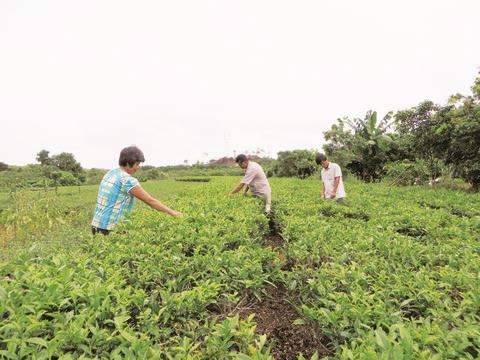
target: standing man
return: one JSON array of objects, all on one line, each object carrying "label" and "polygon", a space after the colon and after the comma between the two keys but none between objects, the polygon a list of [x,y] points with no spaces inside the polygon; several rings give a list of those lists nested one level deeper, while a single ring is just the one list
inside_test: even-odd
[{"label": "standing man", "polygon": [[141,186],[138,180],[132,176],[140,167],[140,163],[145,161],[144,155],[140,149],[134,146],[130,146],[121,151],[119,159],[119,168],[110,170],[103,178],[99,188],[97,201],[92,224],[92,234],[100,233],[104,235],[108,235],[118,223],[120,219],[131,211],[135,197],[139,199],[154,209],[158,211],[164,212],[176,218],[182,217],[182,213],[171,209],[160,202],[145,191]]},{"label": "standing man", "polygon": [[329,162],[325,154],[317,154],[316,161],[317,165],[320,165],[324,168],[321,170],[322,188],[323,199],[336,199],[337,203],[344,203],[344,199],[346,196],[343,183],[341,167],[338,164]]},{"label": "standing man", "polygon": [[244,178],[230,193],[230,196],[238,192],[246,185],[244,193],[245,196],[249,189],[251,190],[253,196],[263,198],[265,203],[265,212],[270,214],[271,206],[271,189],[267,178],[261,166],[257,163],[249,160],[244,154],[241,154],[236,157],[235,161],[241,168],[246,170]]}]

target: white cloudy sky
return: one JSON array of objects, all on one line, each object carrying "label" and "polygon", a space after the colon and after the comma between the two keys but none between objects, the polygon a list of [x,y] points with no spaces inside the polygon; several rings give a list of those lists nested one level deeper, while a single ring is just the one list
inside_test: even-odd
[{"label": "white cloudy sky", "polygon": [[149,165],[163,165],[206,160],[246,150],[264,149],[273,155],[279,150],[302,148],[320,149],[323,143],[322,133],[340,116],[362,116],[369,108],[384,112],[414,106],[426,98],[443,104],[453,92],[468,93],[480,66],[480,0],[365,0],[305,1],[219,0],[133,1],[1,0],[0,5],[0,161],[20,165],[35,162],[35,154],[43,148],[55,153],[71,151],[84,167],[115,167],[120,149],[134,143],[144,150]]}]

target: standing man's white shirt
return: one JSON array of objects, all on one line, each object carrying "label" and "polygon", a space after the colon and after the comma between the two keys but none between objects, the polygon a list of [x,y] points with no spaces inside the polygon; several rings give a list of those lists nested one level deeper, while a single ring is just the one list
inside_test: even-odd
[{"label": "standing man's white shirt", "polygon": [[335,198],[340,200],[346,196],[344,188],[341,169],[339,165],[335,163],[330,162],[327,169],[321,169],[321,176],[325,189],[325,198],[329,200],[334,189],[335,178],[340,177]]}]

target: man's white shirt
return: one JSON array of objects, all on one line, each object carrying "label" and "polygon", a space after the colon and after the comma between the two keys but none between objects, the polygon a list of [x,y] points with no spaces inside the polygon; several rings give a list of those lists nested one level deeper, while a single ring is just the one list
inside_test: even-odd
[{"label": "man's white shirt", "polygon": [[321,176],[325,189],[325,198],[330,199],[332,193],[334,188],[335,177],[340,177],[340,178],[335,198],[338,199],[343,198],[346,196],[344,188],[341,169],[339,165],[335,163],[330,162],[327,169],[322,168],[321,172]]}]

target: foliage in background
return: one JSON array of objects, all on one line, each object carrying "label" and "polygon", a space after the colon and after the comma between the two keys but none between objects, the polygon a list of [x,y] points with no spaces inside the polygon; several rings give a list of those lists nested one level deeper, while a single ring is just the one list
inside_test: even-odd
[{"label": "foliage in background", "polygon": [[282,151],[278,153],[278,157],[273,167],[273,174],[279,177],[297,177],[303,179],[313,175],[317,170],[315,159],[316,152],[307,150],[295,150],[291,151]]},{"label": "foliage in background", "polygon": [[435,130],[438,126],[441,114],[445,114],[448,109],[442,108],[430,101],[424,101],[417,106],[406,110],[400,111],[396,114],[396,119],[397,129],[400,136],[409,147],[414,155],[414,159],[423,160],[427,166],[430,179],[432,180],[442,175],[442,154],[445,152],[447,144],[440,134]]},{"label": "foliage in background", "polygon": [[352,120],[348,118],[338,119],[336,124],[328,131],[324,132],[325,139],[331,142],[323,147],[328,157],[339,159],[342,164],[360,179],[368,182],[380,180],[385,173],[384,166],[390,159],[389,152],[392,148],[394,141],[393,137],[388,132],[392,125],[392,112],[388,113],[381,121],[377,121],[377,113],[374,111],[368,111],[364,119],[356,118]]},{"label": "foliage in background", "polygon": [[426,101],[413,108],[398,112],[396,116],[398,131],[403,138],[410,143],[417,159],[423,159],[427,162],[431,179],[434,179],[442,174],[442,166],[447,165],[451,166],[454,176],[458,176],[471,184],[474,190],[478,191],[480,184],[480,95],[479,90],[480,76],[472,87],[472,96],[457,94],[451,97],[449,104],[442,106]]},{"label": "foliage in background", "polygon": [[[404,168],[406,177],[397,183],[410,184],[413,175],[421,184],[426,165],[430,180],[435,181],[439,176],[460,178],[468,182],[476,192],[480,189],[480,76],[472,87],[472,95],[466,96],[459,94],[452,96],[448,105],[441,106],[430,101],[425,101],[414,107],[400,111],[393,117],[392,111],[379,121],[376,112],[368,111],[363,119],[357,118],[352,119],[346,118],[340,119],[323,135],[327,142],[323,147],[329,159],[338,163],[344,170],[349,170],[360,179],[369,182],[381,180],[384,176],[400,178],[400,169]],[[99,184],[106,170],[93,169],[85,171],[70,152],[51,156],[47,150],[41,150],[37,155],[37,161],[41,164],[18,167],[0,163],[0,190],[35,187],[51,187],[87,184]],[[234,159],[229,156],[216,160],[212,160],[207,164],[197,163],[189,166],[187,161],[182,165],[157,167],[146,166],[136,174],[141,181],[157,180],[196,176],[241,176],[245,172],[234,164]],[[263,152],[259,150],[251,157],[262,165],[268,177],[273,176],[307,178],[316,172],[313,151],[301,150],[279,152],[277,160],[258,156]],[[420,164],[406,166],[407,162]]]},{"label": "foliage in background", "polygon": [[73,154],[64,152],[60,153],[60,154],[49,157],[49,151],[45,150],[41,150],[37,155],[37,160],[41,166],[52,166],[62,171],[70,172],[77,177],[83,172],[83,168],[82,168],[80,163],[76,161]]},{"label": "foliage in background", "polygon": [[[63,153],[58,156],[49,157],[47,150],[42,150],[37,155],[37,160],[41,163],[37,165],[15,166],[9,166],[5,164],[5,168],[0,173],[0,191],[15,191],[21,188],[38,188],[79,185],[98,185],[108,170],[95,168],[79,170],[79,163],[76,163],[72,154]],[[213,164],[180,165],[156,167],[148,165],[142,166],[140,170],[135,174],[139,181],[143,182],[155,180],[160,180],[173,179],[184,176],[242,176],[245,172],[235,164],[229,166]],[[254,159],[259,162],[267,172],[273,163],[273,159],[265,158]]]},{"label": "foliage in background", "polygon": [[4,190],[8,190],[15,191],[16,189],[23,188],[53,186],[53,181],[45,176],[44,172],[40,165],[28,165],[23,167],[15,166],[9,166],[9,169],[1,172],[0,175],[0,189]]},{"label": "foliage in background", "polygon": [[480,77],[478,77],[472,89],[473,95],[459,98],[453,108],[449,113],[450,117],[448,120],[444,117],[440,118],[439,126],[436,130],[440,136],[447,140],[448,145],[443,158],[446,164],[453,166],[454,174],[470,183],[476,191],[480,190]]},{"label": "foliage in background", "polygon": [[107,170],[101,169],[94,168],[86,170],[85,171],[86,180],[85,183],[87,185],[99,185],[105,174],[106,174]]},{"label": "foliage in background", "polygon": [[[426,100],[417,106],[397,112],[393,123],[391,111],[379,123],[375,112],[368,112],[364,119],[340,119],[323,135],[328,143],[323,146],[328,156],[335,159],[342,166],[353,172],[358,178],[368,182],[380,180],[390,171],[390,177],[396,171],[400,170],[402,162],[393,165],[385,166],[390,162],[406,161],[423,163],[416,168],[426,166],[430,180],[434,181],[440,176],[453,176],[458,177],[470,183],[475,191],[480,190],[480,77],[478,77],[472,87],[472,95],[466,96],[459,94],[452,96],[449,103],[442,106]],[[412,175],[412,165],[405,168],[405,178],[402,182],[409,183],[408,177]]]},{"label": "foliage in background", "polygon": [[416,161],[405,160],[400,161],[392,162],[387,163],[385,167],[386,173],[386,178],[389,179],[391,185],[423,185],[428,183],[430,179],[428,167],[423,160]]}]

